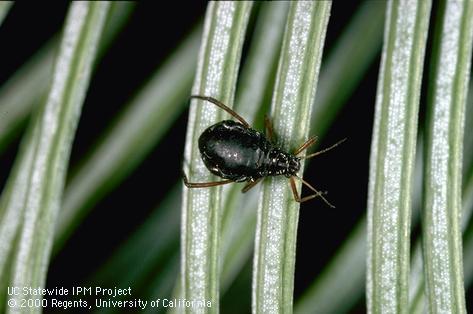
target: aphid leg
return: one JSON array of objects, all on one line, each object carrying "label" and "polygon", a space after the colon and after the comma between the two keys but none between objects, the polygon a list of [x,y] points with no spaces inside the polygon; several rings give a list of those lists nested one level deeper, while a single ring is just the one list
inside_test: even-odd
[{"label": "aphid leg", "polygon": [[[324,202],[329,206],[333,208],[336,208],[322,195],[325,194],[319,191],[318,191],[312,186],[307,182],[301,178],[297,176],[293,176],[290,178],[290,182],[293,194],[296,201],[301,203],[314,198],[318,196],[319,197],[321,197]],[[302,183],[308,187],[313,191],[316,193],[302,198],[301,198],[298,193],[296,187],[294,177],[295,177],[302,181]]]},{"label": "aphid leg", "polygon": [[201,188],[217,186],[226,184],[234,182],[235,181],[229,180],[218,181],[212,182],[203,182],[199,183],[193,182],[189,182],[187,177],[183,170],[183,172],[182,172],[184,184],[189,188]]},{"label": "aphid leg", "polygon": [[271,120],[270,119],[267,115],[265,115],[264,120],[265,128],[266,132],[266,136],[269,141],[273,143],[275,142],[275,137],[273,129]]},{"label": "aphid leg", "polygon": [[298,148],[294,151],[293,155],[297,156],[298,155],[305,150],[314,144],[317,140],[317,136],[314,136],[310,138],[305,142]]},{"label": "aphid leg", "polygon": [[242,193],[246,193],[248,191],[261,181],[262,178],[259,178],[254,181],[252,181],[248,182],[244,187],[243,186]]},{"label": "aphid leg", "polygon": [[300,197],[295,184],[294,177],[291,177],[290,180],[290,184],[293,194],[295,201],[301,203],[309,200],[314,198],[319,195],[317,194],[315,194],[307,196],[303,198]]},{"label": "aphid leg", "polygon": [[208,101],[214,104],[222,109],[226,111],[236,119],[240,121],[245,127],[250,128],[250,125],[243,118],[230,108],[226,106],[226,105],[214,98],[207,96],[195,95],[191,95],[190,98],[194,98],[203,100]]},{"label": "aphid leg", "polygon": [[322,150],[308,155],[304,157],[301,158],[303,159],[308,159],[326,152],[334,148],[344,142],[348,138],[344,138],[333,145],[327,148]]}]

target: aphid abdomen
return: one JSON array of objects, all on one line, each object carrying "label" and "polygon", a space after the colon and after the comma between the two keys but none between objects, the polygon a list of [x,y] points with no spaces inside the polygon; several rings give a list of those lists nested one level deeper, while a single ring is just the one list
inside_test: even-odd
[{"label": "aphid abdomen", "polygon": [[261,177],[260,173],[262,165],[270,145],[263,134],[246,127],[239,123],[231,120],[225,120],[210,127],[203,132],[199,139],[199,148],[204,163],[209,170],[214,174],[225,179],[230,179],[237,182],[247,181]]}]

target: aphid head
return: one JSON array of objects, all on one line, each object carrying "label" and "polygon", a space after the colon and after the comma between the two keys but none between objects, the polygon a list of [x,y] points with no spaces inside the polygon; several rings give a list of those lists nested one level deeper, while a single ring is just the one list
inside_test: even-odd
[{"label": "aphid head", "polygon": [[296,174],[300,169],[300,158],[295,156],[288,155],[286,163],[287,171],[285,175],[288,178]]}]

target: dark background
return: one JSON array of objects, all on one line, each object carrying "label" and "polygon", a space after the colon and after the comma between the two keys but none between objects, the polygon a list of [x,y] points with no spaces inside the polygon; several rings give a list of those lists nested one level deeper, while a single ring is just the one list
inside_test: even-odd
[{"label": "dark background", "polygon": [[[300,213],[295,288],[296,298],[305,290],[344,241],[358,220],[364,215],[366,208],[369,152],[379,64],[379,54],[375,61],[325,137],[321,140],[321,147],[329,146],[342,138],[348,137],[348,141],[336,149],[313,160],[303,176],[320,189],[329,191],[328,198],[337,206],[335,210],[316,200],[303,204]],[[71,170],[75,166],[128,100],[161,63],[164,59],[205,15],[206,2],[189,1],[172,5],[168,1],[156,7],[146,2],[138,3],[129,21],[108,50],[96,69],[87,94],[71,157]],[[113,250],[131,234],[142,223],[179,177],[187,120],[187,110],[180,117],[170,132],[132,174],[119,187],[98,203],[94,209],[50,266],[47,283],[49,287],[62,286],[66,287],[80,284],[85,277],[103,263]],[[50,5],[34,2],[16,2],[0,29],[0,42],[9,44],[2,44],[0,63],[0,85],[52,35],[61,29],[67,9],[67,4],[60,2]],[[356,2],[334,1],[328,29],[325,52],[329,52],[357,6]],[[18,147],[21,133],[0,159],[0,188],[3,187]],[[248,287],[247,294],[240,301],[250,306],[251,261],[237,283]],[[364,299],[359,301],[353,313],[364,313]]]}]

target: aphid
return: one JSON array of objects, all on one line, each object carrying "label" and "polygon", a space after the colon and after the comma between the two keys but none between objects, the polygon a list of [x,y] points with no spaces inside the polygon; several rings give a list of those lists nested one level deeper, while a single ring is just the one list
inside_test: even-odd
[{"label": "aphid", "polygon": [[[211,187],[236,182],[248,182],[241,191],[245,193],[266,177],[283,175],[289,179],[294,198],[298,202],[304,202],[319,196],[330,206],[334,207],[325,199],[324,195],[296,174],[300,169],[300,160],[310,158],[326,152],[347,139],[343,139],[330,147],[303,157],[298,156],[316,142],[316,137],[310,138],[296,149],[292,154],[283,150],[275,144],[273,128],[269,119],[265,116],[265,125],[266,135],[251,128],[243,118],[234,111],[216,99],[206,96],[194,95],[190,97],[211,102],[233,116],[238,122],[231,120],[225,120],[208,127],[200,136],[198,140],[199,148],[203,162],[209,171],[225,180],[220,181],[196,183],[188,181],[187,176],[183,173],[184,184],[189,188],[198,188]],[[297,191],[294,177],[298,178],[305,185],[315,193],[302,198]]]}]

